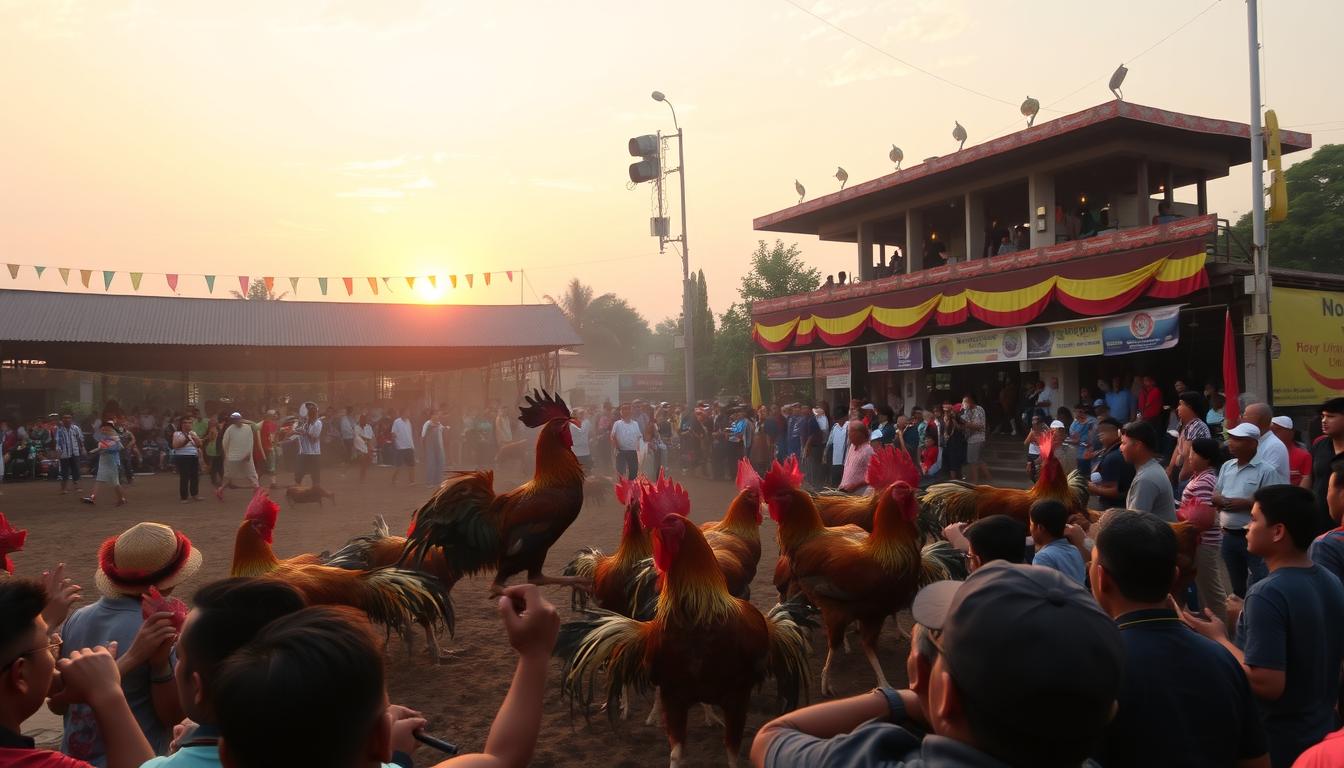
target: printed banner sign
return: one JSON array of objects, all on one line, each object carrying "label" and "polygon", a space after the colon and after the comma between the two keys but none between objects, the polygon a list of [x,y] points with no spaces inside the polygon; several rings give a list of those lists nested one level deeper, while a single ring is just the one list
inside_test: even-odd
[{"label": "printed banner sign", "polygon": [[770,355],[765,357],[766,379],[771,380],[806,379],[812,378],[812,354],[792,354],[790,355]]},{"label": "printed banner sign", "polygon": [[1103,336],[1104,356],[1114,356],[1143,351],[1175,347],[1179,340],[1179,305],[1132,312],[1107,318],[1103,323]]},{"label": "printed banner sign", "polygon": [[1027,327],[1026,332],[1028,359],[1042,359],[1103,355],[1103,320],[1097,319],[1080,321]]},{"label": "printed banner sign", "polygon": [[1280,288],[1274,287],[1271,296],[1271,319],[1273,336],[1270,347],[1275,405],[1318,405],[1326,400],[1344,395],[1344,293]]},{"label": "printed banner sign", "polygon": [[1020,328],[998,329],[972,333],[931,337],[932,367],[938,367],[997,362],[1026,360],[1026,329]]},{"label": "printed banner sign", "polygon": [[850,374],[850,349],[844,349],[828,350],[817,352],[815,356],[815,368],[814,375],[818,377],[846,375]]},{"label": "printed banner sign", "polygon": [[844,374],[828,375],[825,378],[826,389],[830,390],[849,389],[851,382],[851,376],[848,372]]},{"label": "printed banner sign", "polygon": [[920,339],[893,342],[871,345],[866,348],[869,372],[875,372],[909,370],[916,370],[924,368],[924,342]]},{"label": "printed banner sign", "polygon": [[1169,306],[1092,319],[1071,321],[1019,328],[999,329],[973,333],[930,337],[932,365],[938,367],[994,362],[1049,359],[1089,356],[1118,356],[1137,352],[1175,347],[1179,340],[1179,306]]}]

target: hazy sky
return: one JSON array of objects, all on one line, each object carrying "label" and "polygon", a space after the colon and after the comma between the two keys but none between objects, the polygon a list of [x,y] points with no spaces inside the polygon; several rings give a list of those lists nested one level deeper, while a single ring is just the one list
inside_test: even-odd
[{"label": "hazy sky", "polygon": [[[751,218],[795,203],[795,177],[814,195],[836,190],[835,167],[843,164],[854,183],[888,172],[888,147],[897,142],[909,161],[953,150],[953,119],[968,127],[971,145],[1022,126],[1016,106],[1028,94],[1045,104],[1040,121],[1108,100],[1105,81],[1120,61],[1131,66],[1124,95],[1137,103],[1241,121],[1248,120],[1245,4],[1224,0],[1160,46],[1133,58],[1208,5],[1210,0],[1134,0],[1121,4],[971,0],[799,0],[805,7],[895,55],[1009,104],[968,93],[910,69],[811,18],[785,0],[645,2],[413,2],[409,0],[292,0],[259,2],[0,0],[0,262],[50,266],[40,283],[25,269],[18,286],[60,289],[56,266],[131,271],[290,276],[442,275],[521,268],[528,282],[443,291],[440,300],[509,303],[560,291],[571,275],[628,298],[652,323],[678,311],[680,264],[647,235],[651,186],[626,189],[626,139],[672,125],[666,107],[648,98],[654,88],[667,92],[687,133],[691,267],[705,269],[715,311],[728,307],[757,238]],[[1344,3],[1324,0],[1263,0],[1265,99],[1285,126],[1312,132],[1316,146],[1344,139],[1344,91],[1337,78]],[[1246,169],[1211,186],[1211,205],[1225,217],[1250,208]],[[853,248],[797,237],[807,259],[827,271],[853,268]],[[204,295],[201,278],[183,277],[183,295]],[[161,278],[147,275],[141,292],[168,292]],[[391,299],[434,298],[410,293],[401,282]],[[318,296],[315,281],[304,281],[299,298]],[[372,299],[360,278],[355,298]],[[123,274],[111,290],[131,290]],[[238,285],[224,277],[216,294]]]}]

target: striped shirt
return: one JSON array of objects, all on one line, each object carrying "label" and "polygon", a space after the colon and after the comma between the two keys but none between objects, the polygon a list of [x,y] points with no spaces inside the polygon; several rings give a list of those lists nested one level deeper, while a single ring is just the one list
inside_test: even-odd
[{"label": "striped shirt", "polygon": [[323,426],[321,418],[300,426],[296,431],[299,442],[299,454],[304,455],[321,455],[320,438]]},{"label": "striped shirt", "polygon": [[84,454],[83,433],[77,425],[72,424],[68,427],[58,425],[55,429],[56,442],[59,458],[64,459],[74,458]]},{"label": "striped shirt", "polygon": [[[1185,487],[1181,502],[1183,506],[1187,504],[1196,503],[1212,505],[1212,497],[1215,490],[1217,477],[1211,469],[1206,469],[1190,479]],[[1200,537],[1200,543],[1207,545],[1219,545],[1222,538],[1222,532],[1219,526],[1215,525],[1202,533]]]}]

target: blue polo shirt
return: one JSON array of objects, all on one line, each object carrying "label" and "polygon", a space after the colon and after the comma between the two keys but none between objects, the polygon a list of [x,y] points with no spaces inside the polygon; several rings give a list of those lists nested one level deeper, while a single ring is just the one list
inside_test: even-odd
[{"label": "blue polo shirt", "polygon": [[1085,584],[1086,572],[1086,567],[1078,550],[1065,539],[1060,538],[1050,542],[1035,553],[1031,564],[1056,570],[1068,577],[1080,585]]},{"label": "blue polo shirt", "polygon": [[1125,650],[1124,672],[1117,698],[1118,709],[1095,759],[1107,768],[1133,766],[1196,768],[1234,765],[1237,761],[1266,754],[1266,738],[1249,684],[1239,663],[1225,648],[1188,628],[1169,608],[1135,611],[1116,618]]},{"label": "blue polo shirt", "polygon": [[1307,568],[1289,567],[1278,568],[1249,588],[1236,630],[1247,665],[1285,672],[1285,689],[1277,701],[1260,701],[1273,766],[1290,766],[1296,756],[1338,727],[1334,708],[1338,694],[1341,663],[1344,658],[1344,586],[1329,572],[1315,564]]},{"label": "blue polo shirt", "polygon": [[1332,573],[1344,584],[1344,526],[1327,532],[1318,537],[1311,545],[1309,549],[1309,554],[1314,563]]}]

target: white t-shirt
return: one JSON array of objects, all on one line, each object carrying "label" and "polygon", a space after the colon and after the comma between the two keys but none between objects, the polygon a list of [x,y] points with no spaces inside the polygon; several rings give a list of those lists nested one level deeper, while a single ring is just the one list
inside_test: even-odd
[{"label": "white t-shirt", "polygon": [[591,430],[591,422],[585,419],[581,426],[571,423],[568,425],[572,436],[572,449],[575,455],[580,457],[590,455],[589,435]]},{"label": "white t-shirt", "polygon": [[414,442],[411,423],[403,417],[398,417],[393,423],[391,430],[394,442],[394,448],[398,450],[414,449]]},{"label": "white t-shirt", "polygon": [[1270,431],[1260,435],[1257,456],[1267,467],[1270,477],[1268,485],[1283,484],[1290,484],[1290,467],[1289,454],[1286,444]]},{"label": "white t-shirt", "polygon": [[613,425],[611,434],[616,443],[618,450],[629,451],[634,451],[638,450],[642,434],[639,424],[633,420],[618,420]]},{"label": "white t-shirt", "polygon": [[354,428],[353,447],[355,451],[361,454],[367,454],[369,451],[369,444],[374,440],[374,432],[371,425],[367,424],[362,426],[356,425]]}]

